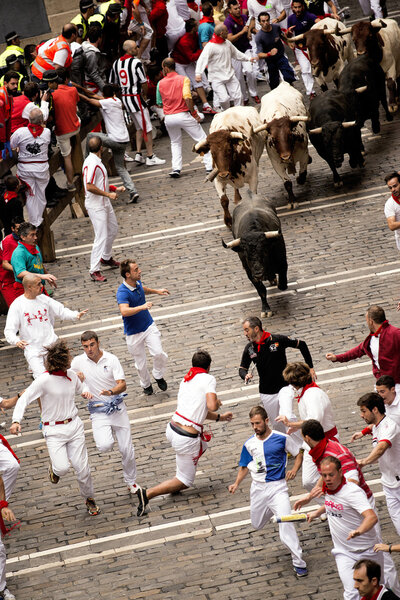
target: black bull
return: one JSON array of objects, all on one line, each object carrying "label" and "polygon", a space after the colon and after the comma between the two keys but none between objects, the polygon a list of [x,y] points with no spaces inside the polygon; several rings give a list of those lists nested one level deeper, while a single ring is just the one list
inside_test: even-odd
[{"label": "black bull", "polygon": [[224,247],[228,247],[237,252],[248,277],[256,289],[262,301],[262,317],[272,317],[272,312],[267,300],[267,291],[263,281],[268,280],[273,285],[277,284],[279,289],[283,290],[287,289],[287,263],[285,242],[281,232],[280,221],[274,208],[268,205],[266,201],[257,198],[243,200],[234,209],[232,217],[232,232],[235,239],[227,245],[223,243]]}]

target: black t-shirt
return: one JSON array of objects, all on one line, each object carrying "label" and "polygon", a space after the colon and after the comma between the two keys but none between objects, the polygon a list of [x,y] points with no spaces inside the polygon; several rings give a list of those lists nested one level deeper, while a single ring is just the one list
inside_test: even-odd
[{"label": "black t-shirt", "polygon": [[13,198],[5,203],[4,196],[0,196],[0,219],[3,225],[4,229],[4,236],[5,236],[11,233],[11,222],[14,217],[21,217],[23,220],[23,206],[19,197]]},{"label": "black t-shirt", "polygon": [[[277,334],[272,334],[260,347],[259,353],[257,350],[257,343],[249,342],[246,346],[242,356],[240,369],[248,370],[252,362],[256,365],[259,376],[259,389],[260,393],[269,394],[274,394],[279,392],[281,388],[287,385],[282,375],[282,373],[287,364],[286,353],[286,348],[296,348],[300,350],[306,363],[311,368],[313,368],[312,358],[306,343],[302,340],[290,338],[286,336]],[[244,378],[245,372],[239,370],[240,377]]]}]

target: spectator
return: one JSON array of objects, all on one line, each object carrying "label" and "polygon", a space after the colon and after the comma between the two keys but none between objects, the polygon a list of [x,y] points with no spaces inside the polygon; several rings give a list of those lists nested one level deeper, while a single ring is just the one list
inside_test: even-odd
[{"label": "spectator", "polygon": [[23,289],[17,289],[15,286],[15,279],[12,265],[11,264],[11,257],[18,244],[19,238],[18,232],[23,221],[20,217],[14,217],[11,223],[11,234],[6,236],[2,241],[0,245],[0,258],[1,262],[0,271],[0,285],[1,293],[8,306],[20,295],[23,293]]},{"label": "spectator", "polygon": [[4,233],[5,236],[11,234],[11,223],[14,217],[20,217],[23,223],[23,207],[19,193],[20,185],[20,180],[16,177],[11,175],[5,178],[5,182],[6,190],[0,199],[0,219],[3,225]]},{"label": "spectator", "polygon": [[149,21],[154,31],[155,45],[159,52],[160,60],[162,60],[168,56],[168,46],[166,37],[166,33],[168,18],[168,13],[165,0],[152,0],[152,9],[149,15]]},{"label": "spectator", "polygon": [[32,80],[39,83],[42,80],[44,72],[48,70],[57,70],[63,67],[67,69],[72,65],[72,57],[71,44],[76,41],[78,34],[76,26],[70,23],[63,27],[61,35],[52,39],[40,46],[38,55],[33,63],[31,68],[32,76]]},{"label": "spectator", "polygon": [[15,71],[8,71],[4,77],[4,83],[3,87],[0,87],[0,121],[4,126],[0,128],[0,150],[2,150],[2,157],[3,159],[7,157],[7,153],[11,156],[12,152],[11,151],[10,139],[11,133],[11,118],[13,106],[13,97],[17,91],[19,76]]},{"label": "spectator", "polygon": [[13,55],[24,57],[24,50],[20,46],[20,38],[18,34],[14,31],[13,31],[5,35],[5,41],[7,46],[3,53],[0,54],[0,73],[4,73],[7,69],[7,64],[6,60],[8,56]]},{"label": "spectator", "polygon": [[77,29],[77,35],[76,42],[80,44],[86,39],[87,33],[89,26],[88,22],[90,17],[94,14],[95,10],[95,4],[93,0],[80,0],[79,4],[80,12],[78,15],[71,20],[71,23],[75,25]]},{"label": "spectator", "polygon": [[205,2],[202,6],[202,10],[203,16],[199,22],[198,31],[199,47],[202,49],[211,38],[214,32],[215,24],[213,16],[213,5],[209,2]]},{"label": "spectator", "polygon": [[271,90],[275,89],[280,84],[280,72],[287,83],[293,83],[296,78],[293,70],[285,54],[283,44],[281,38],[281,30],[278,24],[270,24],[270,15],[266,12],[261,12],[258,16],[258,20],[261,25],[261,29],[257,33],[255,38],[257,49],[259,59],[265,59],[268,68],[269,76],[269,81]]},{"label": "spectator", "polygon": [[225,14],[223,9],[224,7],[224,0],[210,0],[212,5],[213,5],[213,16],[215,24],[216,25],[223,23],[224,23],[225,18]]},{"label": "spectator", "polygon": [[[51,92],[46,92],[40,101],[40,91],[37,83],[29,82],[25,84],[24,90],[22,95],[18,96],[14,99],[11,117],[11,133],[14,133],[17,129],[28,125],[29,121],[29,115],[32,109],[38,107],[40,108],[43,114],[43,120],[46,122],[48,118],[49,108],[49,103],[47,99]],[[40,106],[38,106],[39,100],[40,102]]]},{"label": "spectator", "polygon": [[148,48],[153,35],[153,30],[150,24],[145,8],[139,3],[138,5],[132,4],[132,14],[130,23],[128,29],[128,34],[137,43],[138,47],[137,58],[149,58]]},{"label": "spectator", "polygon": [[29,118],[29,123],[27,127],[21,127],[12,134],[10,142],[13,149],[18,149],[18,158],[17,175],[27,185],[26,206],[30,222],[37,227],[43,222],[43,214],[46,204],[45,189],[49,181],[48,149],[51,137],[50,130],[45,127],[42,110],[35,108],[31,112]]},{"label": "spectator", "polygon": [[102,39],[102,31],[96,26],[90,26],[88,32],[88,40],[84,41],[82,45],[83,57],[83,72],[84,86],[91,91],[95,93],[102,91],[106,81],[104,74],[104,69],[102,63],[103,59],[100,50]]},{"label": "spectator", "polygon": [[79,99],[78,92],[76,88],[69,85],[69,75],[66,69],[62,68],[58,70],[58,75],[60,83],[52,95],[53,99],[55,118],[55,131],[58,144],[64,161],[65,171],[67,179],[67,189],[74,192],[76,188],[73,181],[74,177],[74,173],[71,155],[71,138],[75,136],[80,130],[80,121],[77,115],[77,106]]},{"label": "spectator", "polygon": [[[17,73],[19,78],[17,89],[17,94],[19,95],[21,94],[25,84],[28,82],[28,78],[26,74],[26,70],[24,69],[21,55],[12,54],[12,55],[7,56],[6,62],[7,64],[7,71],[11,70]],[[4,74],[0,79],[0,86],[4,86]]]}]

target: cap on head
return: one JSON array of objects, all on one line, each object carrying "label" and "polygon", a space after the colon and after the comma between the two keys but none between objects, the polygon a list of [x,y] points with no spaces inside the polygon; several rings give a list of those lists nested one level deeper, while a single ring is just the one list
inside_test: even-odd
[{"label": "cap on head", "polygon": [[114,4],[110,4],[107,11],[107,14],[114,15],[118,15],[122,12],[123,8],[120,4],[116,3],[112,3]]},{"label": "cap on head", "polygon": [[10,54],[12,55],[7,56],[6,61],[7,67],[10,67],[20,60],[20,57],[16,57],[18,56],[14,54]]},{"label": "cap on head", "polygon": [[95,6],[93,0],[80,0],[80,10],[81,12],[85,12],[89,9]]},{"label": "cap on head", "polygon": [[6,43],[8,43],[19,37],[19,35],[14,31],[9,32],[11,33],[6,34],[5,39]]},{"label": "cap on head", "polygon": [[44,71],[42,79],[43,82],[58,82],[58,75],[56,70],[47,70],[45,71]]}]

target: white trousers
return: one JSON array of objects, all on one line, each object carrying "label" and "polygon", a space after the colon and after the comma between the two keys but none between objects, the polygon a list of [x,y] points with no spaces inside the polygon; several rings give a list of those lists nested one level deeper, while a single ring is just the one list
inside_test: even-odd
[{"label": "white trousers", "polygon": [[[234,74],[229,80],[223,82],[221,81],[215,81],[211,82],[213,91],[217,98],[218,104],[225,110],[230,107],[230,102],[232,101],[234,106],[237,106],[241,104],[242,96],[240,85],[238,80]],[[214,105],[216,104],[216,100],[214,99]]]},{"label": "white trousers", "polygon": [[[18,473],[19,473],[20,465],[10,451],[0,441],[0,473],[3,480],[5,491],[5,496],[7,501],[8,501],[13,491]],[[0,592],[1,590],[1,584],[0,586]]]},{"label": "white trousers", "polygon": [[6,586],[6,550],[3,542],[1,538],[0,539],[0,591],[4,590]]},{"label": "white trousers", "polygon": [[280,414],[279,409],[279,393],[273,394],[266,394],[260,393],[260,399],[268,415],[269,421],[269,426],[273,429],[281,432],[286,434],[286,427],[281,423],[275,421],[276,417]]},{"label": "white trousers", "polygon": [[200,439],[200,436],[196,438],[192,438],[178,434],[167,424],[166,436],[172,447],[176,453],[176,478],[183,483],[186,487],[190,487],[193,485],[196,473],[198,461],[201,455],[206,451],[208,444]]},{"label": "white trousers", "polygon": [[[246,62],[233,59],[232,61],[232,65],[234,69],[236,78],[237,78],[240,84],[243,101],[249,99],[249,92],[252,97],[257,96],[257,63]],[[251,49],[249,49],[244,53],[250,57],[253,55]]]},{"label": "white trousers", "polygon": [[[289,497],[288,488],[285,479],[266,483],[253,481],[251,485],[250,494],[250,510],[252,526],[257,530],[263,528],[273,515],[278,516],[286,515],[291,513],[291,507]],[[293,565],[302,568],[306,567],[306,563],[302,558],[302,551],[294,524],[292,523],[279,523],[279,535],[282,542],[288,548],[291,553]]]},{"label": "white trousers", "polygon": [[364,15],[367,16],[371,15],[371,11],[373,11],[375,16],[375,19],[379,18],[383,18],[383,15],[379,0],[359,0],[359,3]]},{"label": "white trousers", "polygon": [[146,388],[151,385],[150,374],[147,367],[146,350],[146,345],[150,354],[153,358],[153,367],[152,374],[155,379],[161,379],[164,377],[168,356],[163,350],[161,342],[161,333],[153,322],[146,331],[136,334],[126,336],[126,341],[128,350],[135,360],[135,366],[138,372],[141,387]]},{"label": "white trousers", "polygon": [[383,490],[385,495],[388,511],[395,528],[398,535],[400,535],[400,487],[394,488],[390,488],[386,486],[383,486]]},{"label": "white trousers", "polygon": [[[398,578],[397,571],[391,554],[383,552],[384,569],[383,574],[383,580],[385,585],[390,589],[398,596],[400,592],[400,584]],[[376,533],[377,539],[377,543],[382,543],[382,534],[379,519],[374,528]],[[373,494],[369,499],[372,509],[377,513],[375,501]]]},{"label": "white trousers", "polygon": [[[169,135],[171,142],[172,166],[172,170],[182,170],[182,130],[189,134],[192,139],[197,142],[206,138],[206,134],[200,124],[187,111],[169,115],[165,115],[165,125]],[[203,157],[203,162],[207,170],[212,170],[212,161],[211,152],[207,152]]]},{"label": "white trousers", "polygon": [[39,348],[36,346],[32,346],[30,343],[24,350],[24,354],[27,361],[30,369],[32,372],[33,378],[35,379],[46,371],[44,364],[44,357],[46,353],[45,348]]},{"label": "white trousers", "polygon": [[[304,451],[302,467],[302,484],[305,489],[310,492],[315,485],[320,477],[318,470],[309,453],[309,446]],[[316,501],[321,500],[317,498]]]},{"label": "white trousers", "polygon": [[18,165],[17,172],[18,176],[29,186],[26,196],[26,208],[28,212],[29,222],[37,227],[43,222],[43,213],[46,206],[46,201],[45,190],[48,184],[50,178],[49,171],[41,172],[28,171],[27,169],[23,168],[23,165]]},{"label": "white trousers", "polygon": [[178,74],[188,77],[191,83],[191,88],[196,89],[202,87],[206,89],[209,88],[209,83],[206,77],[203,72],[201,82],[196,82],[195,67],[195,63],[190,63],[186,65],[178,63],[176,63],[175,67]]},{"label": "white trousers", "polygon": [[310,61],[299,48],[295,48],[294,52],[301,69],[301,72],[307,95],[309,95],[314,92],[314,79],[312,75],[312,70]]},{"label": "white trousers", "polygon": [[118,225],[116,217],[110,201],[108,200],[105,206],[100,208],[86,208],[93,227],[95,236],[91,253],[90,266],[90,274],[100,270],[101,264],[100,259],[109,260],[112,255],[112,244],[118,232]]},{"label": "white trousers", "polygon": [[137,472],[136,465],[134,448],[131,436],[131,428],[129,418],[125,404],[119,404],[121,410],[109,415],[98,413],[91,414],[93,436],[97,448],[100,453],[111,451],[116,440],[121,454],[124,480],[128,486],[136,483],[136,476]]},{"label": "white trousers", "polygon": [[358,592],[354,587],[353,572],[354,574],[353,567],[358,560],[365,559],[370,559],[380,564],[383,574],[384,570],[383,552],[374,553],[373,547],[362,552],[351,552],[347,550],[338,549],[334,547],[332,553],[335,559],[339,576],[342,582],[344,590],[343,596],[344,600],[361,600]]},{"label": "white trousers", "polygon": [[75,417],[70,423],[59,425],[55,425],[43,426],[43,434],[45,438],[53,471],[58,476],[63,477],[68,471],[71,464],[75,471],[82,497],[86,499],[93,496],[94,492],[88,459],[83,423],[79,417]]},{"label": "white trousers", "polygon": [[[279,415],[283,415],[287,417],[291,421],[297,421],[297,418],[293,410],[294,394],[294,389],[290,386],[284,386],[279,392],[278,396],[279,408]],[[303,439],[300,431],[296,431],[291,434],[291,439],[298,445],[299,451],[303,444]]]}]

